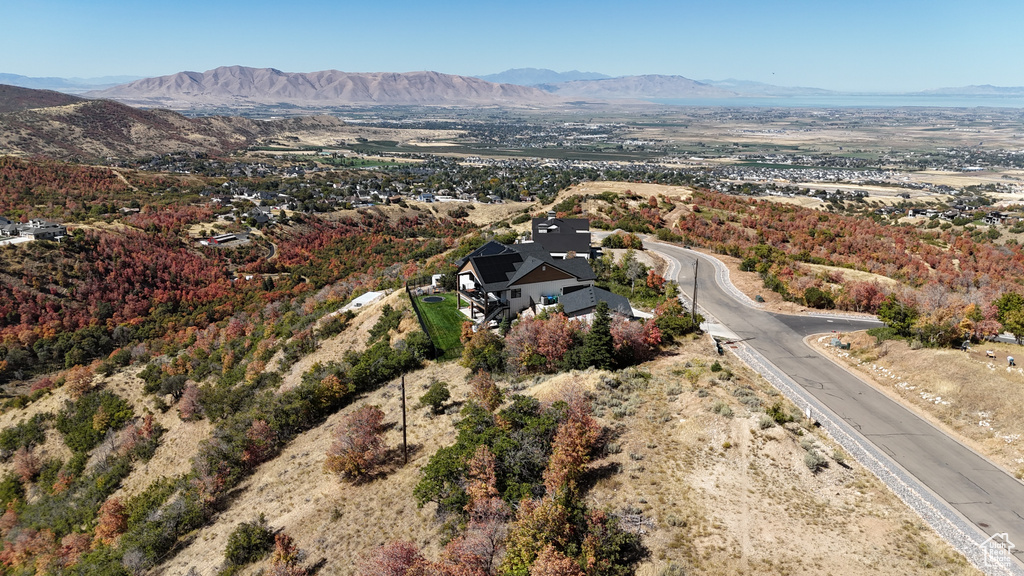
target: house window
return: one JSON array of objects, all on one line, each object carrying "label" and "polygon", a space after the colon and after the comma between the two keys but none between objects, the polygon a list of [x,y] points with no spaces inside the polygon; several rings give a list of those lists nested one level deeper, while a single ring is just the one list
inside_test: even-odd
[{"label": "house window", "polygon": [[512,289],[511,292],[511,298],[520,298],[521,296],[521,289]]}]

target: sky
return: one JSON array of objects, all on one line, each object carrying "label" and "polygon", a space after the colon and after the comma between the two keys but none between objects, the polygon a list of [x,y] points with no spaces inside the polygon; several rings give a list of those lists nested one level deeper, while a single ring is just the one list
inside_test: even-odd
[{"label": "sky", "polygon": [[107,0],[6,0],[0,25],[0,72],[39,77],[155,76],[234,65],[276,68],[290,73],[334,69],[352,72],[401,72],[428,70],[461,75],[482,75],[526,67],[598,72],[610,75],[671,74],[698,80],[735,79],[847,91],[894,92],[982,84],[1024,87],[1024,36],[1018,29],[1024,18],[1024,3],[1019,0],[886,0],[762,0],[508,1],[389,1],[309,0],[299,3],[259,0],[177,0],[170,2]]}]

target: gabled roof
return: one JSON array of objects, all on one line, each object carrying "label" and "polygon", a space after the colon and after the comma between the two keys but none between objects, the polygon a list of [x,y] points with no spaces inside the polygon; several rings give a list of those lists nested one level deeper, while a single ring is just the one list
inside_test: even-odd
[{"label": "gabled roof", "polygon": [[590,286],[561,296],[559,302],[567,316],[571,316],[588,311],[596,306],[598,302],[603,301],[607,302],[610,310],[632,318],[632,309],[627,298],[600,288]]},{"label": "gabled roof", "polygon": [[480,256],[485,256],[499,254],[509,250],[509,247],[493,240],[491,240],[470,253],[457,262],[457,268],[461,268],[464,263],[473,258]]},{"label": "gabled roof", "polygon": [[463,269],[467,263],[471,263],[485,292],[494,292],[503,290],[511,283],[523,277],[542,265],[549,265],[570,275],[581,281],[595,280],[596,276],[586,259],[553,260],[544,248],[535,243],[517,244],[508,246],[491,241],[471,253],[459,262],[458,269]]}]

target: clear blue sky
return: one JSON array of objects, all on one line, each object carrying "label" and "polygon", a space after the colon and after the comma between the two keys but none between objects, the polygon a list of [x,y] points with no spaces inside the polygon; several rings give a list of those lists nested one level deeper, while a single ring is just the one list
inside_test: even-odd
[{"label": "clear blue sky", "polygon": [[839,90],[898,91],[978,84],[1024,87],[1024,33],[1024,3],[1019,0],[974,1],[928,0],[793,1],[783,0],[570,1],[462,2],[309,0],[297,3],[229,0],[138,2],[111,0],[6,0],[0,23],[0,72],[34,76],[89,77],[109,75],[159,76],[185,70],[200,71],[232,64],[300,72],[334,69],[353,72],[434,70],[450,74],[481,75],[521,67],[602,72],[609,75],[676,74],[695,79],[744,79],[786,86],[812,86]]}]

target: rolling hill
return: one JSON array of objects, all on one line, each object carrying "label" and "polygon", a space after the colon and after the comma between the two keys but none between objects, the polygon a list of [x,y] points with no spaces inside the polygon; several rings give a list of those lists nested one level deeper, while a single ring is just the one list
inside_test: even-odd
[{"label": "rolling hill", "polygon": [[0,84],[0,114],[30,109],[65,105],[83,101],[83,98],[48,90],[38,90],[9,85]]},{"label": "rolling hill", "polygon": [[60,159],[79,159],[86,160],[110,157],[125,158],[186,151],[224,153],[246,147],[260,137],[273,135],[283,130],[333,128],[344,126],[344,121],[331,117],[310,117],[268,122],[259,122],[243,118],[219,116],[189,118],[167,110],[142,110],[108,100],[87,100],[54,92],[0,86],[0,117],[0,154],[39,155]]}]

